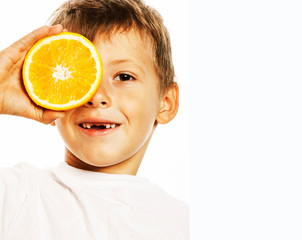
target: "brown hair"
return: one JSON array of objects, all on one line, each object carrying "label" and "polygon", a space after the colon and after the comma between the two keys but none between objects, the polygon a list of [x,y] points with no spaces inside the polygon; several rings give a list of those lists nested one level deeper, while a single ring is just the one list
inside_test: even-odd
[{"label": "brown hair", "polygon": [[50,25],[60,24],[69,31],[80,33],[92,41],[93,41],[99,32],[109,35],[118,30],[127,31],[134,28],[138,29],[142,33],[147,33],[149,36],[153,45],[154,66],[156,70],[159,80],[160,93],[164,93],[173,83],[174,77],[174,68],[172,60],[170,37],[168,32],[163,23],[163,19],[157,11],[149,6],[145,5],[142,0],[69,0],[60,6],[51,16]]}]

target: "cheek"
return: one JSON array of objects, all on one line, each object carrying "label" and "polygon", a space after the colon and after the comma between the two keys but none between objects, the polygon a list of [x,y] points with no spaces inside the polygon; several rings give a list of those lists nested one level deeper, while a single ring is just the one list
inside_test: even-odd
[{"label": "cheek", "polygon": [[68,137],[66,126],[65,128],[65,124],[64,120],[60,119],[61,120],[57,120],[56,123],[59,134],[60,134],[64,141],[66,141],[67,135]]},{"label": "cheek", "polygon": [[153,98],[152,96],[148,96],[146,93],[145,95],[137,96],[137,94],[135,98],[128,99],[128,100],[124,102],[124,112],[130,123],[134,122],[143,126],[149,125],[150,124],[154,125],[153,124],[156,118],[158,111],[158,100]]},{"label": "cheek", "polygon": [[61,136],[64,140],[65,142],[70,140],[72,137],[72,133],[70,124],[68,120],[70,119],[68,118],[70,117],[66,116],[64,118],[56,120],[56,122],[57,128]]}]

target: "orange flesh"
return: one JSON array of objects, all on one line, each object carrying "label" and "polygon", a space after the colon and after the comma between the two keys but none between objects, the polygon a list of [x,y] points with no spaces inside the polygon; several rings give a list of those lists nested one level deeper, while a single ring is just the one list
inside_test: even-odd
[{"label": "orange flesh", "polygon": [[39,99],[47,101],[52,104],[65,104],[73,100],[79,100],[85,96],[95,81],[97,72],[95,59],[92,57],[89,49],[77,40],[72,40],[60,39],[51,41],[49,44],[42,45],[35,53],[32,58],[29,69],[29,79],[33,86],[34,93]]}]

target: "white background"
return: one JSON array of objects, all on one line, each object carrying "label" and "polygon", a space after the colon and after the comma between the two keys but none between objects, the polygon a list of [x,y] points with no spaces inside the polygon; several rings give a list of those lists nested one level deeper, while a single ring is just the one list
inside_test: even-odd
[{"label": "white background", "polygon": [[[178,116],[170,123],[159,127],[156,130],[138,174],[147,178],[159,185],[170,194],[184,201],[189,204],[189,167],[190,169],[188,148],[189,136],[188,129],[189,125],[188,110],[188,50],[189,46],[188,41],[188,3],[183,4],[181,1],[172,1],[150,0],[146,2],[156,8],[162,15],[170,32],[172,41],[174,63],[180,89],[180,107]],[[60,162],[64,160],[64,145],[55,127],[48,126],[26,119],[2,115],[0,119],[0,167],[12,166],[22,161],[30,162],[39,167],[55,166]],[[51,13],[65,1],[59,0],[49,0],[45,1],[37,0],[29,0],[1,1],[0,10],[0,26],[1,32],[0,45],[0,49],[3,49],[24,35],[45,24]],[[171,11],[171,2],[175,11]]]},{"label": "white background", "polygon": [[[190,8],[191,25],[190,88],[191,124],[190,132],[192,160],[192,213],[194,239],[203,240],[273,240],[277,239],[292,240],[302,240],[302,29],[301,1],[285,0],[274,1],[264,0],[243,1],[239,0],[212,0],[208,1],[194,1],[195,5]],[[196,125],[200,131],[196,133]]]}]

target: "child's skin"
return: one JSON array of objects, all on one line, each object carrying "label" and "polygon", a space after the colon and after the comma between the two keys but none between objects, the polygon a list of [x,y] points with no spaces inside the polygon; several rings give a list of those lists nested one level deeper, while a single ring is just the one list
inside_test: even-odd
[{"label": "child's skin", "polygon": [[50,27],[44,26],[32,32],[0,52],[0,114],[6,114],[25,117],[47,124],[53,122],[56,118],[64,117],[65,113],[63,112],[57,112],[43,109],[34,104],[27,95],[23,86],[22,79],[22,67],[26,54],[36,41],[42,38],[53,35],[58,34],[63,31],[63,27],[60,25]]},{"label": "child's skin", "polygon": [[[89,102],[82,106],[66,112],[57,112],[43,109],[36,106],[27,96],[22,85],[21,70],[25,55],[35,41],[43,37],[62,32],[62,26],[40,28],[0,53],[0,89],[1,93],[0,100],[0,113],[22,116],[46,123],[50,123],[57,126],[66,146],[66,153],[65,160],[69,165],[83,169],[102,172],[135,175],[138,169],[157,123],[164,124],[173,119],[178,109],[178,88],[176,83],[161,95],[159,89],[159,81],[154,66],[150,40],[146,37],[142,40],[142,35],[132,29],[126,33],[116,33],[109,38],[99,35],[93,43],[101,54],[104,70],[101,86],[95,95]],[[93,123],[116,124],[117,127],[104,130],[83,129],[83,125]]]}]

